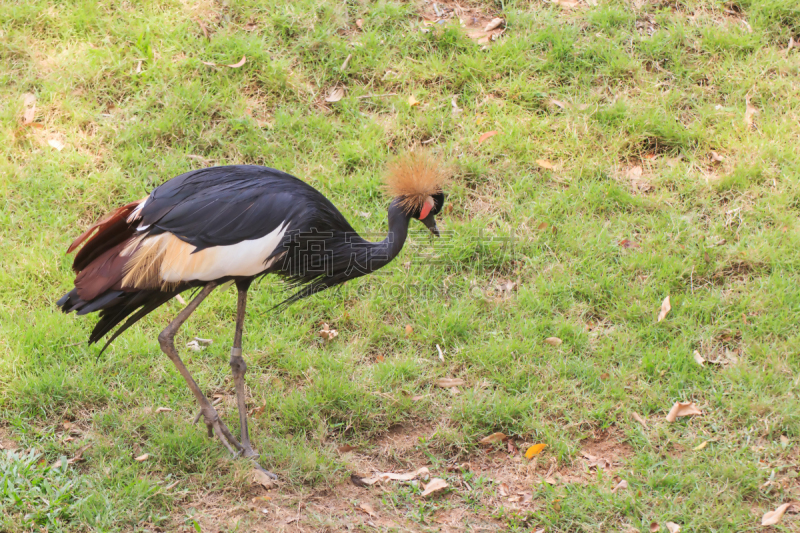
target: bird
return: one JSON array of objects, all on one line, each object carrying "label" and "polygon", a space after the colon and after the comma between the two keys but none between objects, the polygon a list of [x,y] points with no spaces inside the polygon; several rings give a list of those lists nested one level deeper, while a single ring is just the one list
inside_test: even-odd
[{"label": "bird", "polygon": [[[274,168],[252,165],[217,166],[190,171],[164,182],[144,198],[122,205],[89,227],[68,247],[67,254],[76,252],[72,266],[76,275],[73,288],[56,302],[63,312],[83,315],[98,313],[99,318],[87,340],[90,345],[108,337],[98,357],[118,336],[148,314],[185,291],[194,291],[194,296],[158,336],[159,347],[169,357],[195,397],[206,426],[209,438],[215,435],[232,454],[244,456],[275,480],[278,476],[261,467],[249,438],[244,381],[247,366],[241,352],[248,291],[255,280],[272,273],[284,279],[291,294],[273,308],[277,312],[302,299],[375,271],[390,263],[404,247],[412,218],[421,221],[436,238],[440,235],[435,218],[442,210],[445,200],[444,187],[449,177],[439,159],[427,152],[414,151],[395,157],[385,173],[385,189],[392,198],[388,208],[388,235],[378,243],[361,238],[334,204],[312,186],[298,178]],[[231,284],[237,287],[237,301],[234,333],[229,362],[236,391],[240,426],[240,439],[233,435],[183,363],[173,341],[180,327],[215,288]]]}]

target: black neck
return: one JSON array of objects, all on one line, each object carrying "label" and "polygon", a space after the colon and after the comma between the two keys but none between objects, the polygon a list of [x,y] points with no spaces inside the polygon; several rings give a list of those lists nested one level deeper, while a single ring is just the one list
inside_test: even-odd
[{"label": "black neck", "polygon": [[370,257],[369,265],[371,271],[377,270],[392,261],[399,253],[403,247],[408,235],[408,228],[411,217],[401,208],[396,200],[393,200],[388,210],[388,224],[389,228],[387,237],[382,241],[373,243],[369,253]]}]

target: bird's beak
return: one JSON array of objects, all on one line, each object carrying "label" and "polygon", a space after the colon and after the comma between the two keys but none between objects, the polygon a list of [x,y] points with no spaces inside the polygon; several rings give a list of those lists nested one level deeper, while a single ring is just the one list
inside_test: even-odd
[{"label": "bird's beak", "polygon": [[427,217],[421,221],[431,232],[435,237],[439,237],[440,235],[434,216],[432,214]]}]

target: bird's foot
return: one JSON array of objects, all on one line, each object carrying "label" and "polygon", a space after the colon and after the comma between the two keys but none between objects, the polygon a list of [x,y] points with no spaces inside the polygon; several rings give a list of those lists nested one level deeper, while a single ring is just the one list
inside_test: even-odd
[{"label": "bird's foot", "polygon": [[227,427],[221,420],[217,412],[214,408],[209,406],[202,409],[201,412],[208,431],[208,436],[213,437],[215,433],[224,446],[234,455],[238,455],[245,451],[243,447],[232,434]]},{"label": "bird's foot", "polygon": [[277,475],[267,470],[262,467],[256,462],[255,458],[251,458],[251,461],[253,465],[254,469],[255,469],[261,472],[274,481],[277,481],[278,479]]},{"label": "bird's foot", "polygon": [[263,473],[275,482],[278,478],[277,475],[267,470],[260,466],[258,462],[260,455],[254,451],[248,439],[243,439],[242,444],[243,447],[242,454],[243,457],[249,459],[253,465],[254,469],[255,469]]}]

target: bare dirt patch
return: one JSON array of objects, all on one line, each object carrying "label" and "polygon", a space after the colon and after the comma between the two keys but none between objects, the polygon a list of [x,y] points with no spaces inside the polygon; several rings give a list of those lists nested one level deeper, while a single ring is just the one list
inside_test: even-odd
[{"label": "bare dirt patch", "polygon": [[604,458],[610,461],[614,464],[619,464],[634,454],[632,447],[626,443],[622,441],[623,436],[618,431],[611,429],[596,432],[593,436],[581,443],[583,453]]},{"label": "bare dirt patch", "polygon": [[18,449],[18,445],[11,437],[8,428],[0,426],[0,450],[13,450]]}]

